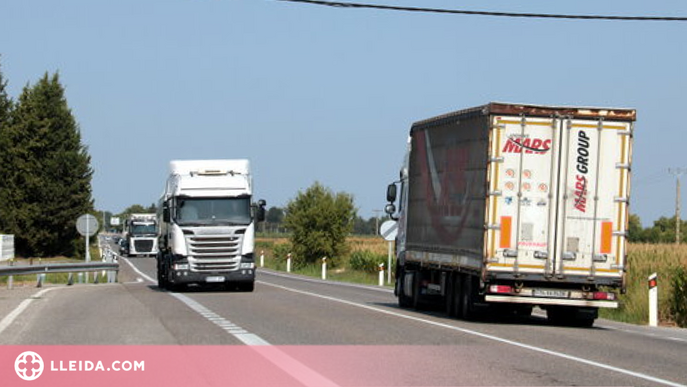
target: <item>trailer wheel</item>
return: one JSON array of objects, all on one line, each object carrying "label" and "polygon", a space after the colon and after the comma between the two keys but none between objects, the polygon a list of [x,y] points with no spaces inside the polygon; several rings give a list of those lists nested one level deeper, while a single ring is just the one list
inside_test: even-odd
[{"label": "trailer wheel", "polygon": [[401,268],[400,274],[397,278],[396,281],[397,295],[400,308],[410,308],[412,305],[412,298],[406,296],[405,293],[404,282],[405,284],[405,276],[408,274],[403,270]]},{"label": "trailer wheel", "polygon": [[461,294],[460,317],[466,320],[474,320],[476,317],[475,305],[476,291],[476,287],[474,283],[474,277],[468,274],[465,274],[462,279]]},{"label": "trailer wheel", "polygon": [[449,317],[458,317],[461,315],[462,301],[462,296],[461,287],[463,282],[459,273],[450,273],[447,279],[447,286],[446,291],[445,306],[446,312]]},{"label": "trailer wheel", "polygon": [[447,276],[445,286],[444,293],[445,293],[444,297],[444,301],[445,313],[450,317],[455,316],[455,310],[454,308],[456,295],[454,285],[455,284],[454,277],[455,277],[453,272],[449,272]]},{"label": "trailer wheel", "polygon": [[556,307],[552,306],[552,307],[547,308],[547,318],[550,323],[557,325],[579,327],[592,327],[598,315],[597,309],[593,308]]},{"label": "trailer wheel", "polygon": [[421,309],[422,305],[421,298],[422,274],[422,270],[418,270],[413,273],[413,290],[412,305],[414,309]]}]

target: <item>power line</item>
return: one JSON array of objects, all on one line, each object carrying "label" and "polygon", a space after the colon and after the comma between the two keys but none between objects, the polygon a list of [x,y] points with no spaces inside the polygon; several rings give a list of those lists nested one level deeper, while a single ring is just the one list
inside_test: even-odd
[{"label": "power line", "polygon": [[488,11],[476,11],[415,7],[409,7],[356,3],[339,2],[316,0],[275,0],[278,1],[343,8],[372,9],[411,12],[436,13],[487,16],[519,18],[537,18],[560,19],[594,20],[617,21],[656,21],[669,22],[678,21],[683,22],[687,21],[687,17],[642,16],[618,16],[596,15],[547,14],[529,13],[494,12]]}]

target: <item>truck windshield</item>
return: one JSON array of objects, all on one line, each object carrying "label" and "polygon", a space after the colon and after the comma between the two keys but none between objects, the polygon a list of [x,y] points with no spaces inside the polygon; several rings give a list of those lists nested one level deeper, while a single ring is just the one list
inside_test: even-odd
[{"label": "truck windshield", "polygon": [[157,233],[156,227],[157,226],[153,223],[149,224],[133,224],[131,228],[131,234],[134,235],[153,235]]},{"label": "truck windshield", "polygon": [[243,197],[241,198],[206,198],[200,199],[190,198],[178,199],[177,204],[176,220],[178,225],[247,225],[251,223],[251,218],[250,197]]}]

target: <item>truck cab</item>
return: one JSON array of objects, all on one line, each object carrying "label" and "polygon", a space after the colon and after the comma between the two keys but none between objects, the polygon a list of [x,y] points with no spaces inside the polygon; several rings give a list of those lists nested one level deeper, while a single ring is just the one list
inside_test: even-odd
[{"label": "truck cab", "polygon": [[246,291],[254,290],[255,272],[254,253],[255,223],[264,220],[266,203],[263,199],[256,204],[252,202],[252,178],[248,160],[193,160],[189,161],[172,161],[164,193],[158,207],[160,222],[158,265],[158,282],[160,287],[172,290],[188,284],[204,285],[217,284]]}]

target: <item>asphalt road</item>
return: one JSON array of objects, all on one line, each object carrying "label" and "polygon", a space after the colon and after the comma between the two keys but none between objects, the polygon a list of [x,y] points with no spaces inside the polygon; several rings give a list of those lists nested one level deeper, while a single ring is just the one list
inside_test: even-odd
[{"label": "asphalt road", "polygon": [[229,292],[218,289],[191,290],[174,293],[159,290],[155,282],[155,260],[151,258],[122,259],[118,284],[82,285],[52,289],[44,293],[4,328],[0,326],[0,344],[43,345],[115,345],[128,344],[151,345],[250,345],[305,346],[328,349],[328,359],[309,360],[308,365],[339,385],[427,385],[624,386],[687,385],[687,331],[679,329],[638,327],[601,320],[591,329],[554,326],[537,315],[525,320],[470,322],[448,318],[437,312],[399,309],[393,294],[387,289],[327,282],[260,270],[255,291],[251,293]]}]

